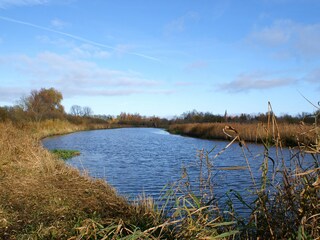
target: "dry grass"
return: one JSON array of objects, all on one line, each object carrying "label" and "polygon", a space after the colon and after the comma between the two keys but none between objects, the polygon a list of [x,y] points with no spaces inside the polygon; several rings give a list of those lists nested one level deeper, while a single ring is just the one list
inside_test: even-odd
[{"label": "dry grass", "polygon": [[[241,195],[234,190],[228,193],[230,210],[225,211],[229,216],[225,216],[221,211],[212,209],[209,219],[213,219],[212,214],[224,219],[221,224],[232,223],[223,235],[235,233],[237,238],[242,239],[320,239],[320,165],[319,156],[320,152],[319,131],[318,126],[292,125],[278,125],[275,116],[270,112],[268,123],[255,125],[251,124],[232,124],[228,125],[220,123],[212,124],[188,124],[174,125],[168,130],[171,132],[195,137],[221,139],[231,139],[224,149],[216,153],[203,152],[200,158],[200,164],[206,163],[206,169],[213,170],[214,162],[232,143],[237,142],[242,150],[247,169],[250,173],[253,187],[249,191],[254,195],[255,202],[245,202]],[[250,163],[250,154],[246,154],[247,148],[245,141],[249,141],[262,143],[265,149],[261,163],[261,175],[259,179],[254,178]],[[235,200],[240,202],[250,210],[250,217],[246,219],[239,218],[237,210],[232,207]],[[291,157],[283,155],[285,145],[295,145],[294,149],[290,147]],[[277,148],[277,156],[270,156],[269,151],[271,147]],[[313,163],[309,162],[306,166],[304,162],[307,155],[313,159]],[[197,202],[202,202],[203,194]],[[207,185],[211,182],[204,179]],[[210,177],[210,172],[206,175]]]},{"label": "dry grass", "polygon": [[[190,184],[187,171],[183,172],[181,179],[172,186],[167,188],[163,196],[169,205],[165,205],[160,209],[149,199],[144,196],[134,204],[129,204],[127,200],[117,194],[114,189],[102,180],[95,180],[66,165],[40,145],[40,139],[49,135],[66,133],[94,128],[105,128],[109,126],[73,125],[67,122],[48,120],[40,124],[28,123],[18,128],[9,123],[0,123],[0,239],[182,239],[320,239],[320,191],[319,144],[316,139],[318,129],[303,125],[285,126],[277,125],[274,116],[270,116],[268,124],[258,126],[239,124],[228,125],[222,124],[192,124],[172,126],[171,130],[193,136],[210,138],[233,139],[220,151],[199,152],[200,170],[199,176],[200,186],[195,191]],[[239,141],[239,146],[246,152],[244,139],[260,142],[265,146],[265,157],[261,165],[261,178],[259,184],[253,179],[254,188],[250,190],[255,194],[256,202],[246,203],[252,211],[247,221],[238,218],[235,211],[221,211],[214,200],[214,179],[212,172],[215,160],[233,143]],[[283,180],[279,183],[273,182],[266,173],[271,170],[268,149],[272,146],[278,147],[281,154],[284,139],[283,134],[287,134],[297,141],[298,148],[292,150],[297,152],[292,159],[290,167],[283,166],[274,170]],[[314,157],[316,163],[307,169],[303,168],[301,162],[306,151]],[[251,171],[250,163],[245,154],[246,170]],[[272,159],[281,165],[283,158],[279,153],[279,159]],[[299,139],[304,139],[303,144]]]},{"label": "dry grass", "polygon": [[[206,239],[223,234],[222,236],[233,236],[239,232],[234,229],[234,222],[224,222],[222,217],[211,219],[212,216],[218,213],[217,209],[201,205],[198,198],[179,187],[175,189],[176,193],[167,197],[171,199],[175,198],[177,204],[173,213],[169,214],[164,209],[158,209],[153,200],[143,196],[133,204],[129,204],[126,199],[118,195],[113,188],[103,181],[95,180],[66,165],[41,146],[39,139],[47,135],[58,134],[86,129],[85,126],[75,126],[62,121],[47,121],[40,124],[30,123],[18,128],[9,123],[0,123],[0,239],[132,239],[168,239],[193,238]],[[185,196],[181,196],[183,192]]]},{"label": "dry grass", "polygon": [[45,238],[64,239],[78,234],[80,226],[86,223],[90,219],[106,225],[123,221],[130,224],[141,216],[147,221],[144,209],[131,205],[122,197],[117,194],[114,189],[103,181],[94,180],[74,169],[66,165],[60,160],[56,158],[41,146],[39,138],[47,134],[68,132],[81,129],[58,121],[58,127],[52,128],[52,122],[48,121],[43,125],[39,125],[34,128],[28,126],[28,130],[18,129],[9,123],[0,123],[0,239],[41,239]]},{"label": "dry grass", "polygon": [[[252,142],[261,143],[266,139],[272,137],[272,131],[275,131],[266,123],[260,123],[256,124],[252,123],[249,124],[233,123],[228,124],[224,123],[191,123],[189,124],[174,124],[169,127],[169,132],[199,138],[210,139],[231,140],[234,134],[232,132],[230,136],[226,135],[224,131],[226,125],[230,126],[238,132],[242,139],[248,142]],[[283,145],[289,146],[296,145],[299,143],[303,143],[308,144],[315,139],[316,133],[313,126],[309,125],[299,124],[281,124],[277,126],[281,132],[281,140]]]},{"label": "dry grass", "polygon": [[54,119],[52,120],[47,120],[40,122],[28,122],[20,126],[19,127],[19,128],[27,131],[32,133],[35,136],[39,138],[48,137],[48,136],[64,134],[70,133],[78,131],[82,131],[94,129],[103,129],[110,128],[110,125],[108,123],[102,124],[85,124],[87,123],[79,124],[73,124],[66,120],[60,120]]}]

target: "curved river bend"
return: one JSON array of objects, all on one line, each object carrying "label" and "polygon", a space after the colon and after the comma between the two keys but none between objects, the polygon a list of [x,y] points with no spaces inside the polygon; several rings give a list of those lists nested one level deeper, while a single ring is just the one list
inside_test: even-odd
[{"label": "curved river bend", "polygon": [[[131,198],[133,198],[143,193],[156,199],[158,199],[160,192],[166,184],[176,181],[182,177],[182,168],[187,167],[191,181],[195,183],[199,180],[199,157],[197,157],[198,151],[202,149],[210,150],[215,147],[214,152],[209,156],[213,156],[225,147],[229,143],[225,141],[215,141],[199,139],[170,134],[163,130],[151,128],[123,128],[119,129],[98,130],[79,132],[61,136],[47,138],[43,140],[43,145],[49,149],[73,149],[81,151],[81,155],[73,158],[67,163],[79,169],[88,171],[91,176],[104,179],[110,184],[116,188],[118,192]],[[214,175],[215,193],[221,196],[227,191],[231,189],[239,191],[248,195],[247,189],[252,185],[250,174],[248,170],[226,170],[226,167],[237,166],[246,166],[244,154],[248,157],[252,171],[257,178],[262,173],[259,169],[263,160],[263,155],[264,149],[262,145],[248,144],[249,151],[243,151],[236,142],[234,143],[219,156],[213,160],[214,169]],[[286,151],[287,156],[290,151]]]}]

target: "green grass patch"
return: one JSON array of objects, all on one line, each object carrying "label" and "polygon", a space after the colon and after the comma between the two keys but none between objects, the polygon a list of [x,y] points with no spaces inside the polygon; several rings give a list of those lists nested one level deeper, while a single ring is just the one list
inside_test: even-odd
[{"label": "green grass patch", "polygon": [[66,160],[76,156],[79,156],[80,154],[81,153],[77,150],[70,150],[58,149],[54,149],[49,151],[51,151],[51,152],[60,158],[64,160]]}]

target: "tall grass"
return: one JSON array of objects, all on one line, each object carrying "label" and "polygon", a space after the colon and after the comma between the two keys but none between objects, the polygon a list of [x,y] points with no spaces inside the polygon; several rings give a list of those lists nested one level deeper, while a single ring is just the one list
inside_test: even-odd
[{"label": "tall grass", "polygon": [[[31,124],[20,129],[9,123],[0,124],[0,238],[7,239],[11,237],[18,239],[173,239],[320,239],[320,172],[318,132],[317,126],[288,126],[288,133],[285,126],[278,125],[270,105],[270,111],[267,123],[250,126],[251,133],[248,126],[240,124],[192,125],[184,125],[184,129],[201,136],[211,133],[211,137],[220,135],[220,139],[228,138],[230,140],[223,149],[200,150],[198,156],[199,181],[196,183],[190,180],[188,167],[183,168],[180,180],[164,188],[160,201],[162,205],[158,205],[151,199],[143,196],[134,203],[130,203],[124,198],[118,195],[115,190],[102,180],[95,180],[66,165],[41,146],[39,139],[47,135],[69,132],[87,129],[61,121],[47,121],[41,124]],[[246,171],[250,173],[252,184],[250,191],[255,201],[247,202],[246,198],[234,190],[226,193],[227,200],[224,204],[216,200],[215,185],[215,162],[235,142],[241,148]],[[263,143],[264,152],[258,179],[251,167],[251,156],[247,148],[246,139]],[[297,142],[296,147],[290,148],[291,154],[288,160],[283,152],[284,139],[283,133],[292,137]],[[242,203],[243,207],[249,210],[248,218],[243,218],[233,206],[236,201]],[[305,165],[307,154],[314,160]],[[276,156],[270,154],[270,148],[276,148]]]},{"label": "tall grass", "polygon": [[[264,153],[260,165],[260,178],[252,171],[251,164],[252,158],[243,135],[245,128],[236,128],[244,125],[215,125],[213,129],[220,127],[221,133],[231,141],[222,149],[200,150],[198,157],[198,167],[199,171],[198,182],[191,181],[187,167],[183,169],[181,179],[165,188],[162,198],[163,205],[160,211],[163,220],[167,219],[165,223],[159,226],[163,227],[166,225],[175,239],[320,239],[320,178],[319,145],[317,145],[317,126],[299,127],[299,131],[293,132],[293,127],[289,128],[297,142],[296,147],[290,148],[291,153],[289,159],[285,152],[282,134],[288,130],[278,123],[270,105],[268,120],[265,124],[259,124],[256,128],[256,134],[252,139],[257,139],[264,147]],[[251,177],[252,187],[248,191],[254,200],[248,202],[247,198],[234,189],[226,192],[227,199],[225,203],[218,202],[215,193],[215,162],[233,143],[238,143],[242,151],[244,164]],[[248,216],[245,217],[238,213],[239,209],[234,208],[235,201],[240,202],[248,212]],[[191,131],[203,134],[205,131],[203,127],[198,128],[198,132],[193,129],[196,125],[183,125]],[[306,163],[307,153],[308,158],[312,157],[313,161]],[[271,154],[271,148],[275,149],[276,155]],[[304,138],[304,142],[299,141]]]},{"label": "tall grass", "polygon": [[[251,215],[254,220],[255,234],[262,237],[280,239],[320,239],[320,186],[318,182],[320,174],[319,147],[317,141],[318,135],[314,134],[312,140],[307,142],[302,142],[298,141],[297,147],[291,149],[291,155],[289,160],[284,158],[282,144],[282,134],[283,128],[277,124],[275,116],[271,114],[272,110],[269,104],[270,111],[266,131],[265,138],[260,139],[265,148],[264,158],[261,164],[261,175],[260,184],[257,188],[255,205]],[[302,139],[301,136],[310,136],[310,133],[317,133],[319,127],[316,125],[303,131],[296,132],[296,139]],[[277,156],[271,156],[269,152],[270,147],[275,147],[277,151]],[[306,152],[313,158],[313,162],[306,163]]]},{"label": "tall grass", "polygon": [[[232,136],[227,134],[223,131],[226,125],[232,125],[233,128],[236,129],[241,136],[244,141],[251,142],[262,143],[263,140],[265,140],[271,130],[267,123],[261,123],[254,124],[256,123],[232,123],[228,124],[224,123],[200,123],[178,124],[174,124],[169,126],[168,131],[171,133],[184,135],[194,137],[207,139],[224,140],[233,140]],[[315,140],[316,133],[315,129],[312,125],[300,124],[286,124],[282,123],[277,126],[281,131],[281,140],[283,145],[288,146],[294,146],[301,143],[307,145],[311,143]]]},{"label": "tall grass", "polygon": [[48,119],[50,120],[46,120],[39,122],[27,122],[18,127],[21,129],[23,129],[30,132],[37,137],[40,138],[56,135],[71,133],[76,131],[80,131],[98,129],[106,129],[111,127],[110,124],[106,123],[95,124],[90,122],[88,123],[84,122],[80,124],[74,124],[66,120],[52,119]]},{"label": "tall grass", "polygon": [[[248,130],[247,125],[237,124],[228,125],[216,124],[193,124],[173,126],[172,131],[181,131],[185,134],[193,136],[218,136],[232,139],[221,151],[212,150],[208,152],[203,151],[199,158],[200,164],[199,188],[195,194],[189,180],[184,183],[183,187],[179,186],[178,189],[188,189],[178,199],[175,211],[187,213],[189,217],[191,209],[201,214],[192,217],[192,223],[188,222],[183,226],[187,229],[198,229],[196,223],[204,218],[209,222],[217,220],[221,221],[212,228],[208,228],[206,224],[202,222],[199,231],[208,237],[210,233],[217,234],[217,230],[223,231],[220,235],[228,238],[233,237],[244,239],[320,239],[320,176],[319,145],[317,138],[318,126],[299,127],[299,131],[293,132],[292,127],[288,128],[277,124],[276,118],[272,113],[271,104],[267,123],[258,125],[255,130],[256,137]],[[215,179],[210,172],[214,170],[214,163],[218,158],[234,142],[238,142],[243,154],[243,160],[246,165],[251,177],[252,187],[248,193],[253,195],[254,201],[247,202],[246,198],[233,189],[227,193],[228,201],[221,206],[215,201],[214,188]],[[251,167],[251,157],[244,139],[255,140],[263,144],[265,150],[260,165],[260,177],[256,178]],[[290,134],[294,134],[297,143],[296,147],[290,148],[291,154],[288,160],[283,152],[283,131],[287,139],[287,129],[290,129]],[[249,212],[249,217],[245,219],[241,217],[233,206],[235,201],[240,202]],[[271,155],[271,148],[276,148],[276,155]],[[314,159],[306,164],[307,153],[309,158]],[[183,176],[188,176],[186,171]],[[300,143],[300,139],[305,140]],[[185,229],[184,233],[189,231]],[[206,213],[203,213],[204,208]]]},{"label": "tall grass", "polygon": [[[37,125],[35,129],[31,127],[20,129],[9,123],[0,123],[0,239],[66,239],[70,237],[83,235],[83,239],[89,239],[91,235],[102,236],[99,229],[107,227],[111,228],[121,221],[127,230],[122,232],[123,236],[138,229],[145,229],[147,223],[155,226],[153,213],[145,207],[129,204],[125,198],[118,195],[114,189],[102,180],[95,180],[73,168],[69,167],[61,160],[42,147],[39,138],[45,136],[41,129],[47,130],[51,125],[57,123],[57,130],[52,131],[62,133],[62,126],[66,126],[64,122],[52,122],[48,121],[43,126]],[[66,130],[72,130],[73,126],[67,125]]]}]

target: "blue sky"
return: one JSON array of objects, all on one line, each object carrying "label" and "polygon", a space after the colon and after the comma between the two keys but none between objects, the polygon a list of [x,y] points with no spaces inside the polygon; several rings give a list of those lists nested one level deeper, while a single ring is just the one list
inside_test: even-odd
[{"label": "blue sky", "polygon": [[90,106],[96,114],[106,114],[117,115],[123,112],[136,113],[166,117],[177,115],[189,110],[207,111],[217,114],[224,114],[225,110],[230,114],[266,112],[269,100],[276,114],[295,114],[303,112],[311,112],[316,109],[304,99],[302,95],[315,104],[320,100],[320,1],[316,0],[165,0],[158,1],[138,0],[0,0],[0,105],[14,105],[21,96],[29,94],[32,89],[36,89],[53,87],[62,92],[64,97],[63,104],[67,112],[72,105]]}]

